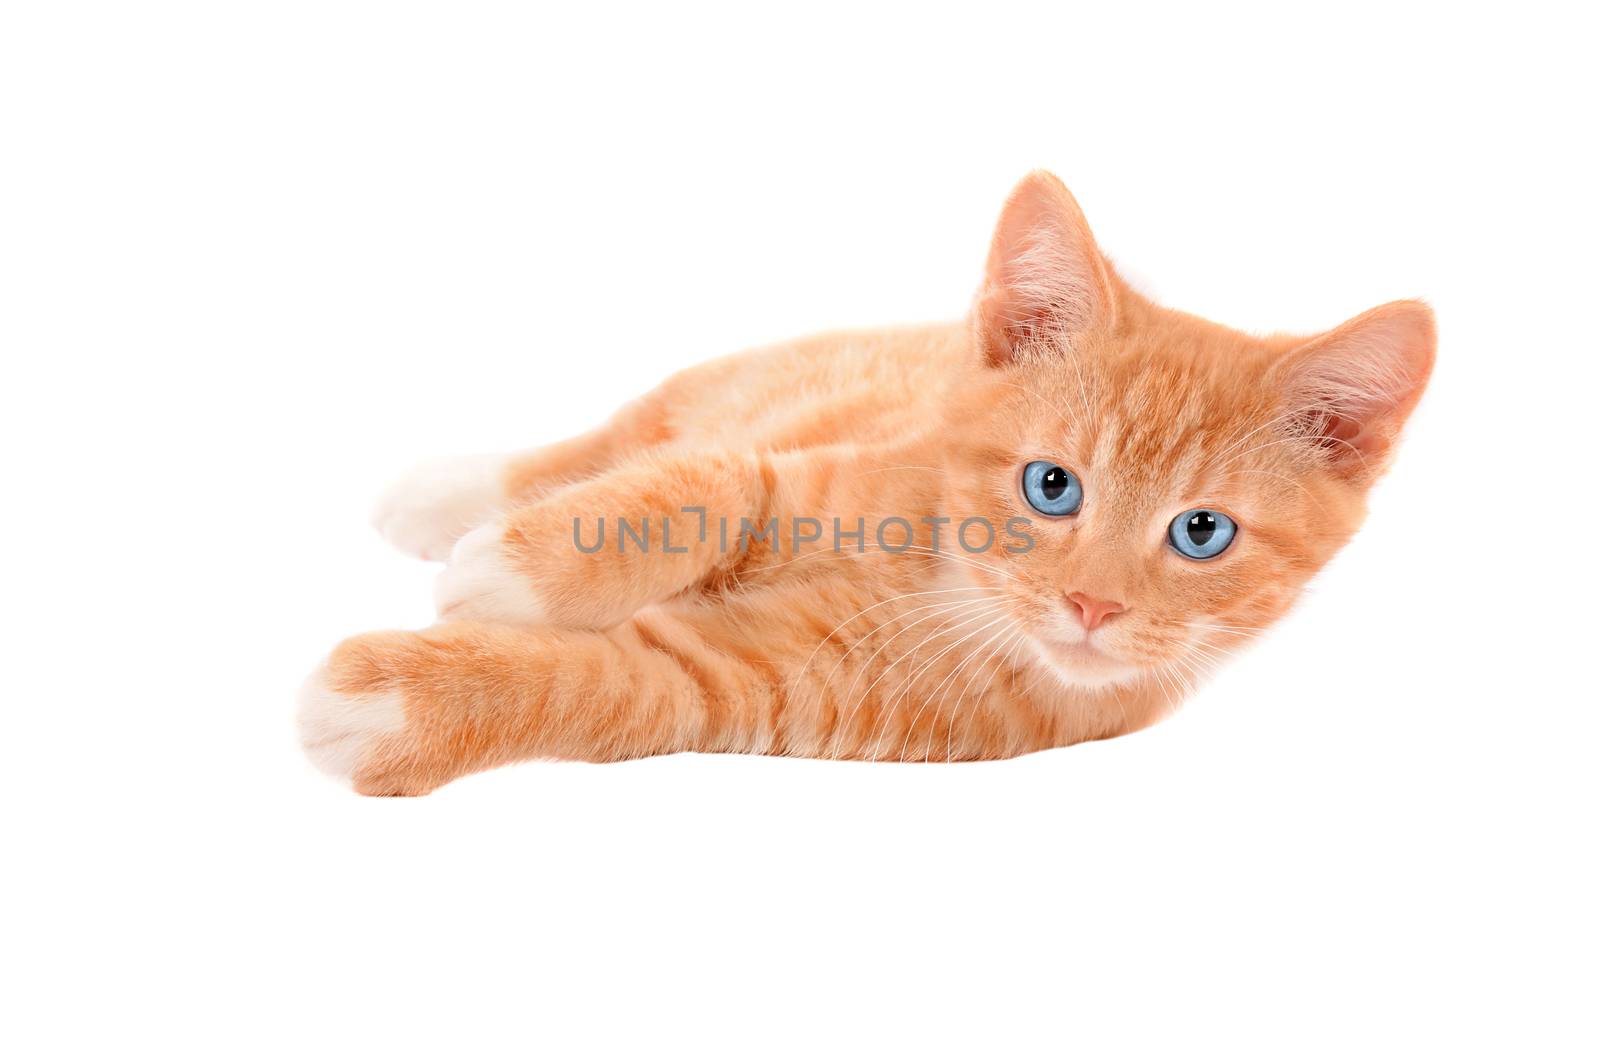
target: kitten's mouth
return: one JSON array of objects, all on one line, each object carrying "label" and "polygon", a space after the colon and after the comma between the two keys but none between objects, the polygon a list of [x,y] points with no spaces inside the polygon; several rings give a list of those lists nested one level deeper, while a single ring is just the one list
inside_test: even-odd
[{"label": "kitten's mouth", "polygon": [[1033,640],[1037,651],[1045,661],[1057,669],[1066,681],[1088,687],[1102,687],[1131,680],[1137,673],[1137,668],[1086,639],[1070,642],[1046,639],[1035,636]]},{"label": "kitten's mouth", "polygon": [[1095,642],[1094,635],[1079,632],[1077,637],[1046,635],[1035,635],[1033,639],[1047,652],[1065,658],[1098,660],[1115,662],[1119,661],[1114,654]]},{"label": "kitten's mouth", "polygon": [[1077,642],[1051,642],[1048,646],[1050,650],[1065,658],[1079,658],[1107,660],[1111,658],[1102,650],[1085,639]]}]

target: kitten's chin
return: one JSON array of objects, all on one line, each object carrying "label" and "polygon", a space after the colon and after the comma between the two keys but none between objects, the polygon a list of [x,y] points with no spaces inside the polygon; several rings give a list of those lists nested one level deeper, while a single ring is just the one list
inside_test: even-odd
[{"label": "kitten's chin", "polygon": [[1060,683],[1070,688],[1091,691],[1103,690],[1134,683],[1140,676],[1139,669],[1085,642],[1067,644],[1046,641],[1030,636],[1035,651]]}]

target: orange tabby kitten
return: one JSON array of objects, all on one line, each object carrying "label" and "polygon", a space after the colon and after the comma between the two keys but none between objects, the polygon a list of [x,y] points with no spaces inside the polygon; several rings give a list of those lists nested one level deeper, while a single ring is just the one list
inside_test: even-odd
[{"label": "orange tabby kitten", "polygon": [[822,336],[700,365],[675,377],[592,433],[524,455],[436,464],[409,477],[379,506],[379,528],[401,548],[449,562],[438,584],[439,624],[423,631],[370,633],[342,642],[305,685],[299,721],[313,761],[368,794],[421,794],[464,774],[531,757],[611,760],[692,750],[922,762],[996,758],[1134,731],[1164,716],[1198,677],[1285,612],[1310,577],[1349,539],[1430,373],[1435,343],[1432,313],[1420,302],[1390,302],[1318,337],[1254,337],[1154,304],[1125,285],[1100,254],[1074,198],[1051,174],[1029,175],[1006,202],[969,322]]}]

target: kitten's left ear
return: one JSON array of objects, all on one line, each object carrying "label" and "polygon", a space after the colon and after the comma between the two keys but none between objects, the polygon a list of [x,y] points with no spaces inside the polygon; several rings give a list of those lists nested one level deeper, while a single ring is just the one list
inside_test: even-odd
[{"label": "kitten's left ear", "polygon": [[1113,326],[1116,306],[1107,268],[1079,205],[1056,176],[1039,169],[1025,177],[1009,196],[992,241],[984,282],[974,309],[976,336],[986,362],[995,366],[1011,363],[1027,348],[1053,339],[1069,341],[1077,334]]},{"label": "kitten's left ear", "polygon": [[1305,437],[1326,448],[1335,468],[1352,478],[1369,482],[1383,466],[1401,430],[1420,399],[1433,367],[1437,333],[1431,308],[1419,301],[1397,301],[1377,307],[1290,351],[1273,368],[1272,377]]}]

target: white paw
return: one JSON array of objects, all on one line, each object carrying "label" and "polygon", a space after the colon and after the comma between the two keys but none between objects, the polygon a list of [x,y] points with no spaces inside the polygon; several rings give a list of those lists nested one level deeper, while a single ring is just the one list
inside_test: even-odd
[{"label": "white paw", "polygon": [[300,690],[298,720],[301,743],[309,759],[322,771],[349,780],[374,744],[383,737],[400,732],[405,724],[403,699],[396,693],[349,695],[334,691],[329,684],[325,663],[309,676]]},{"label": "white paw", "polygon": [[494,515],[506,501],[502,480],[506,462],[504,456],[480,455],[448,458],[419,465],[388,489],[374,508],[372,522],[385,539],[403,552],[429,560],[445,560],[452,546],[462,535]]},{"label": "white paw", "polygon": [[447,566],[439,575],[435,587],[435,600],[439,616],[454,620],[475,620],[520,625],[538,624],[545,621],[546,611],[527,574],[514,569],[508,558],[503,527],[496,522],[474,529],[456,542]]}]

